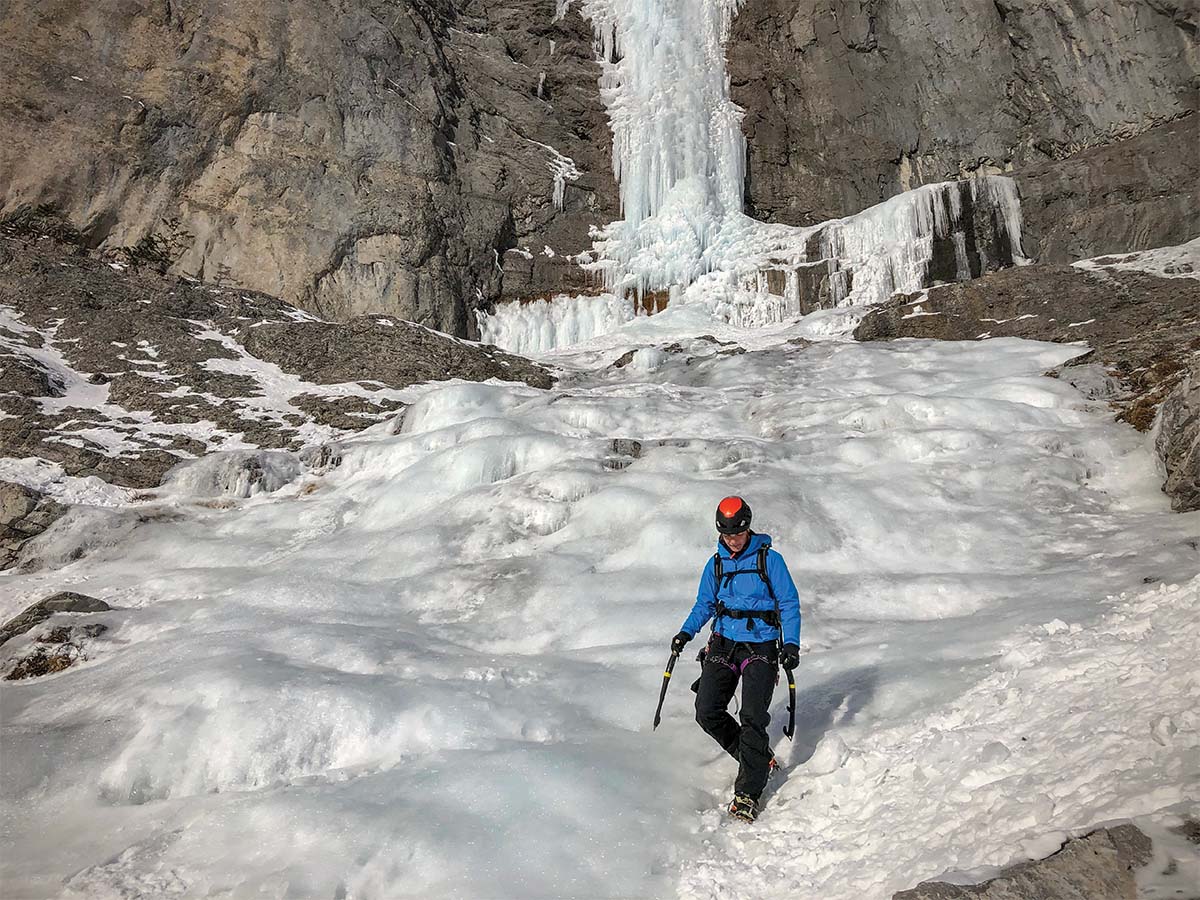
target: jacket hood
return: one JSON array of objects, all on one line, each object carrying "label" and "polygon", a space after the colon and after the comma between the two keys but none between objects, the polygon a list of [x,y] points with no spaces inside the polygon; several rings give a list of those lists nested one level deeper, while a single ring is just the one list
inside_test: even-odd
[{"label": "jacket hood", "polygon": [[[739,553],[738,560],[748,556],[753,556],[761,546],[771,544],[772,540],[770,535],[752,531],[747,546]],[[722,558],[731,559],[733,558],[728,548],[718,536],[718,552]]]}]

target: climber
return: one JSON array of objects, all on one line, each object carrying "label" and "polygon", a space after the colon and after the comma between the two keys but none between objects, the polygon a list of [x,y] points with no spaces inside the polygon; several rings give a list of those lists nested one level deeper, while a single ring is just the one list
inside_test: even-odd
[{"label": "climber", "polygon": [[[696,718],[701,727],[740,763],[729,814],[750,822],[757,817],[760,797],[777,764],[768,740],[769,708],[780,665],[790,674],[798,666],[801,616],[797,590],[782,556],[771,548],[771,537],[750,530],[752,511],[742,497],[725,497],[717,507],[716,525],[719,536],[716,554],[705,564],[693,610],[671,643],[672,654],[678,654],[711,617],[714,623],[707,646],[698,657],[703,666],[696,686]],[[740,678],[742,684],[740,724],[726,711]]]}]

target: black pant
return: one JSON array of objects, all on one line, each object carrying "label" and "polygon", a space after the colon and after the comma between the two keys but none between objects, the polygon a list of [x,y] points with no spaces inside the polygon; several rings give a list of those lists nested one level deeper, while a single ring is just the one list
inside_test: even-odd
[{"label": "black pant", "polygon": [[[767,731],[770,720],[769,707],[778,675],[778,651],[775,642],[734,642],[714,633],[710,640],[697,689],[696,718],[702,728],[740,763],[734,793],[746,795],[757,801],[766,785],[771,754]],[[742,685],[740,724],[726,711],[740,678]]]}]

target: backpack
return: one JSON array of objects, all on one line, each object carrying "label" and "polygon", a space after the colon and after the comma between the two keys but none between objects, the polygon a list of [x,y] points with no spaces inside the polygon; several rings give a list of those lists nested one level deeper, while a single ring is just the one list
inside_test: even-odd
[{"label": "backpack", "polygon": [[[714,628],[716,619],[725,616],[736,619],[749,619],[754,629],[754,620],[760,620],[765,624],[780,630],[780,639],[782,639],[782,627],[779,609],[779,604],[768,575],[766,563],[768,551],[772,548],[770,544],[765,544],[757,550],[756,570],[742,569],[727,573],[723,572],[723,562],[719,552],[714,553],[713,562],[715,584],[714,593],[715,606],[714,613]],[[724,579],[726,583],[738,574],[757,574],[766,586],[770,597],[775,605],[775,611],[771,611],[731,609],[716,597]]]}]

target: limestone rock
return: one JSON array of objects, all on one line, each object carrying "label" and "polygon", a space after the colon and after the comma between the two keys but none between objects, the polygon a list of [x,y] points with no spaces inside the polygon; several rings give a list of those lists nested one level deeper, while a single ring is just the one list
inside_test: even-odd
[{"label": "limestone rock", "polygon": [[92,613],[110,610],[110,606],[104,601],[90,596],[63,590],[32,605],[0,627],[0,645],[17,636],[23,634],[56,613]]},{"label": "limestone rock", "polygon": [[1200,235],[1200,217],[1196,202],[1196,185],[1200,183],[1200,115],[1193,115],[1162,125],[1129,140],[1085,150],[1065,159],[1032,164],[1013,172],[1022,196],[1023,244],[1026,253],[1042,262],[1069,263],[1082,258],[1184,243]]},{"label": "limestone rock", "polygon": [[[806,225],[854,213],[908,188],[974,173],[1015,173],[1023,193],[1028,180],[1035,207],[1078,174],[1071,166],[1055,172],[1053,165],[1083,151],[1132,138],[1198,109],[1200,8],[1186,0],[1089,0],[1068,4],[1051,0],[912,2],[904,0],[747,0],[735,19],[728,52],[733,99],[747,111],[744,126],[748,139],[747,206],[766,220]],[[1124,194],[1084,196],[1089,189],[1074,181],[1069,188],[1080,205],[1112,208],[1106,222],[1137,211],[1137,221],[1123,225],[1120,234],[1143,239],[1142,247],[1181,242],[1198,232],[1192,182],[1171,181],[1170,171],[1196,166],[1195,140],[1181,132],[1163,140],[1162,153],[1172,160],[1141,170],[1135,149],[1105,167],[1109,178],[1127,166],[1132,178],[1171,198],[1167,204],[1130,206]],[[1194,233],[1160,240],[1156,218],[1187,213]],[[1099,219],[1092,230],[1082,228],[1070,251],[1078,258],[1135,246],[1088,248],[1086,233],[1102,237]],[[1060,237],[1051,235],[1054,211],[1037,224],[1052,250]],[[1074,164],[1081,169],[1093,167],[1095,160]]]},{"label": "limestone rock", "polygon": [[1200,353],[1192,358],[1185,377],[1162,404],[1156,443],[1156,449],[1167,474],[1163,490],[1172,498],[1172,508],[1181,512],[1200,510]]},{"label": "limestone rock", "polygon": [[[5,61],[5,95],[0,104],[0,218],[46,206],[70,221],[67,230],[87,246],[132,255],[199,279],[269,292],[334,320],[385,312],[468,337],[476,332],[473,309],[509,293],[568,288],[583,275],[561,259],[589,246],[588,228],[616,217],[616,195],[590,28],[573,9],[558,19],[555,0],[505,0],[499,3],[352,0],[333,9],[318,0],[271,0],[191,5],[124,3],[117,0],[11,0],[0,23],[0,55]],[[538,265],[506,274],[507,249],[532,250]],[[549,245],[558,261],[539,255]]]},{"label": "limestone rock", "polygon": [[21,549],[25,542],[43,532],[66,511],[66,507],[54,501],[32,488],[0,480],[0,570],[8,568],[18,561]]},{"label": "limestone rock", "polygon": [[997,877],[978,885],[957,885],[944,882],[926,882],[913,889],[894,893],[892,900],[995,900],[1135,900],[1138,894],[1133,871],[1151,861],[1151,841],[1133,825],[1099,829],[1083,837],[1069,840],[1057,853],[1045,859],[1016,865],[1006,869]]}]

